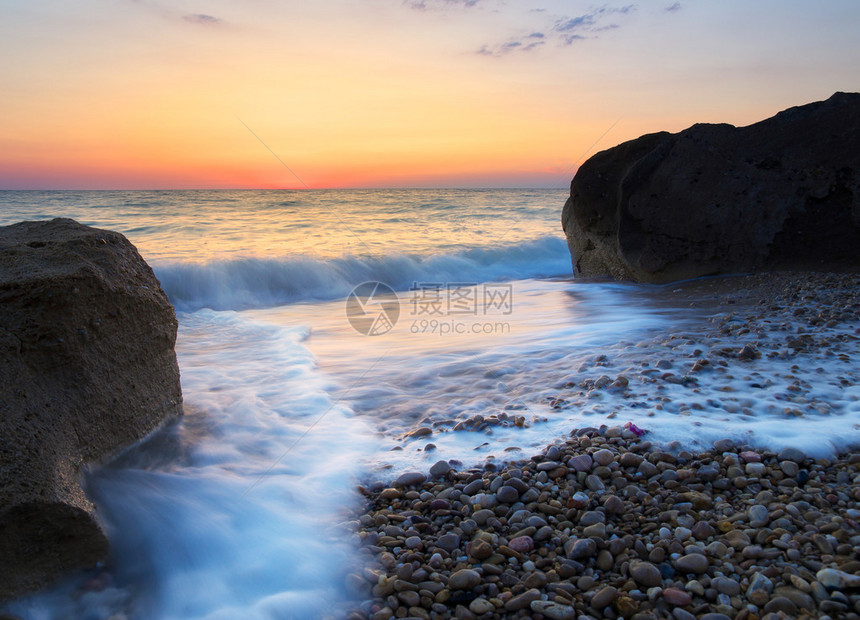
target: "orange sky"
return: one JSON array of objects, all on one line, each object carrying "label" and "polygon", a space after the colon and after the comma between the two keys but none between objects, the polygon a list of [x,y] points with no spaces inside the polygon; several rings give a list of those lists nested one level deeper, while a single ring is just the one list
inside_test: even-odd
[{"label": "orange sky", "polygon": [[425,0],[321,0],[294,8],[269,0],[159,3],[147,0],[39,1],[0,4],[0,189],[449,186],[566,187],[581,155],[611,126],[596,151],[649,131],[681,129],[697,121],[751,123],[786,107],[828,97],[835,90],[858,90],[860,2],[848,1],[817,4],[779,0],[595,5],[577,1]]}]

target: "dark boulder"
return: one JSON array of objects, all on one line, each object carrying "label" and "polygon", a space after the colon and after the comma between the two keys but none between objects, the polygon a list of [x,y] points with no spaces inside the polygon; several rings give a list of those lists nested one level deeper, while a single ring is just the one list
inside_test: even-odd
[{"label": "dark boulder", "polygon": [[659,283],[713,274],[772,269],[856,269],[860,263],[860,93],[837,93],[827,100],[789,109],[756,124],[739,128],[724,124],[697,124],[677,134],[659,133],[646,135],[594,155],[576,172],[562,218],[576,276],[602,276]]},{"label": "dark boulder", "polygon": [[40,588],[70,570],[90,566],[105,557],[108,542],[80,485],[82,466],[103,460],[157,428],[166,417],[182,413],[179,374],[174,348],[178,321],[154,274],[129,241],[117,233],[87,227],[65,218],[47,222],[25,222],[0,229],[0,598],[7,598]]}]

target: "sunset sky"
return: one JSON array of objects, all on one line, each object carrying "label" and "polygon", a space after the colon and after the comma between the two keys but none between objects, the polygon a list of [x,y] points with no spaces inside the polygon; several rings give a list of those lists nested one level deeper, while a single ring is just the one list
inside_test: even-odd
[{"label": "sunset sky", "polygon": [[0,189],[126,189],[254,187],[565,187],[583,156],[654,130],[678,131],[698,121],[749,124],[790,106],[827,98],[836,90],[860,91],[860,1],[698,0],[604,4],[567,0],[199,0],[0,0]]}]

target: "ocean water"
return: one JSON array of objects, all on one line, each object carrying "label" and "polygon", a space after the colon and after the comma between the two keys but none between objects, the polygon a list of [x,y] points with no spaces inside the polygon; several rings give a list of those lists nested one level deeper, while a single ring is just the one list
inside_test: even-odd
[{"label": "ocean water", "polygon": [[[401,471],[426,469],[443,457],[468,465],[527,457],[576,428],[630,422],[649,430],[654,441],[701,448],[724,436],[771,449],[791,444],[823,457],[857,440],[860,406],[857,366],[845,361],[857,353],[857,324],[832,327],[834,347],[809,353],[802,366],[779,356],[740,372],[718,368],[695,387],[649,378],[670,368],[682,376],[696,359],[722,347],[738,347],[737,339],[712,335],[714,320],[725,314],[682,288],[574,280],[559,219],[565,190],[271,190],[263,191],[0,192],[0,225],[61,216],[124,233],[151,265],[176,308],[180,326],[177,347],[187,414],[111,463],[86,475],[86,489],[99,507],[113,544],[112,557],[98,573],[72,578],[49,591],[11,603],[7,609],[25,618],[279,619],[336,616],[351,603],[343,580],[355,563],[345,522],[359,501],[355,489],[359,482],[387,481]],[[804,384],[804,416],[785,416],[786,403],[798,382]],[[630,380],[627,390],[584,390],[577,387],[604,378]]]}]

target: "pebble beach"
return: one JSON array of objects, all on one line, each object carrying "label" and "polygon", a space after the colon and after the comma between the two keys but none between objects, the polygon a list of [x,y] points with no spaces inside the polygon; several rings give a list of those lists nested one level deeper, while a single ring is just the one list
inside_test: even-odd
[{"label": "pebble beach", "polygon": [[703,347],[709,355],[676,360],[674,367],[688,369],[685,374],[650,369],[641,376],[609,377],[562,386],[555,401],[563,405],[595,390],[618,393],[619,423],[577,428],[527,459],[487,462],[468,467],[455,460],[440,460],[427,471],[410,471],[388,481],[362,484],[363,510],[346,523],[362,562],[348,577],[348,586],[360,603],[349,614],[349,618],[551,618],[658,618],[693,619],[860,618],[860,453],[860,431],[847,422],[844,443],[835,454],[824,457],[790,446],[772,450],[729,438],[714,441],[711,450],[692,449],[678,442],[661,443],[644,424],[624,423],[624,390],[637,380],[667,381],[697,389],[697,374],[743,371],[752,363],[760,367],[770,359],[791,360],[798,376],[783,415],[800,416],[816,386],[810,363],[812,352],[833,356],[851,371],[840,381],[851,381],[860,296],[857,275],[781,273],[691,282],[685,288],[693,304],[704,301],[729,312],[718,313],[708,337],[723,346]]}]

